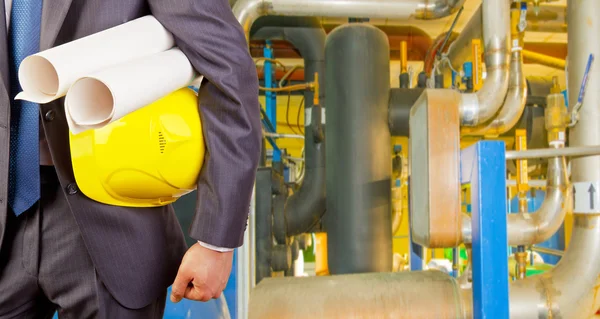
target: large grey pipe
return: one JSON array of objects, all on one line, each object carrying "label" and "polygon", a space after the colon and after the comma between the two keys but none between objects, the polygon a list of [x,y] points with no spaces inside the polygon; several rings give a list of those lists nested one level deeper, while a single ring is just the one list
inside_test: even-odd
[{"label": "large grey pipe", "polygon": [[273,193],[272,188],[273,180],[271,168],[263,167],[258,169],[256,177],[256,186],[255,190],[256,202],[255,218],[256,240],[256,283],[258,283],[263,279],[271,276],[272,272],[271,265],[271,258],[273,243],[272,223],[273,221],[272,198]]},{"label": "large grey pipe", "polygon": [[269,15],[292,16],[337,17],[386,18],[404,20],[414,17],[421,19],[437,19],[445,17],[455,12],[461,7],[465,0],[405,0],[401,1],[395,0],[238,0],[233,7],[233,12],[242,26],[248,39],[253,24],[259,17]]},{"label": "large grey pipe", "polygon": [[[288,200],[285,206],[285,231],[287,236],[293,236],[306,232],[319,221],[325,212],[326,207],[325,200],[326,193],[325,172],[325,141],[322,136],[324,122],[322,124],[321,107],[313,107],[313,101],[314,93],[311,89],[304,91],[305,114],[311,114],[311,119],[306,121],[309,125],[305,127],[305,174],[302,184]],[[325,70],[324,59],[324,52],[326,34],[317,18],[283,17],[270,16],[261,18],[255,25],[252,32],[252,39],[278,39],[288,41],[297,49],[304,60],[305,83],[314,81],[315,71],[323,76]],[[325,104],[325,82],[321,76],[319,96],[320,103]]]},{"label": "large grey pipe", "polygon": [[421,95],[424,89],[420,88],[409,89],[403,88],[393,88],[390,93],[389,106],[389,125],[391,136],[402,136],[409,137],[409,128],[410,110]]},{"label": "large grey pipe", "polygon": [[391,139],[388,125],[388,106],[390,90],[389,75],[389,46],[386,33],[368,24],[349,24],[337,28],[329,34],[326,44],[326,64],[327,126],[326,131],[327,145],[327,213],[325,217],[328,239],[328,265],[331,274],[392,271],[391,207]]}]

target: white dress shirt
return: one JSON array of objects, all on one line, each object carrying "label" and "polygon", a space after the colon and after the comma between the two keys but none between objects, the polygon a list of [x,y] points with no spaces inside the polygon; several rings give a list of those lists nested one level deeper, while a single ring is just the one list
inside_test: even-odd
[{"label": "white dress shirt", "polygon": [[[12,0],[5,0],[5,8],[7,27],[7,31],[10,24],[10,20],[12,4]],[[205,243],[198,241],[199,244],[204,247],[215,251],[222,252],[228,252],[233,250],[234,249],[218,247]]]}]

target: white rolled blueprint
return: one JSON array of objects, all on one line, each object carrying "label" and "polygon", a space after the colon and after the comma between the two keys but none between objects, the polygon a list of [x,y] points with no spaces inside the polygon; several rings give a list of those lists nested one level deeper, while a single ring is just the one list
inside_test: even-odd
[{"label": "white rolled blueprint", "polygon": [[20,65],[18,77],[23,89],[15,98],[38,103],[47,103],[64,96],[75,81],[99,70],[129,61],[138,59],[171,49],[175,44],[172,34],[166,30],[154,16],[145,16],[126,23],[44,51],[28,57]]},{"label": "white rolled blueprint", "polygon": [[179,89],[190,85],[196,77],[194,69],[185,55],[177,47],[167,51],[159,53],[140,59],[117,65],[86,76],[77,80],[68,91],[65,101],[65,108],[68,125],[73,134],[77,134],[86,130],[100,128]]}]

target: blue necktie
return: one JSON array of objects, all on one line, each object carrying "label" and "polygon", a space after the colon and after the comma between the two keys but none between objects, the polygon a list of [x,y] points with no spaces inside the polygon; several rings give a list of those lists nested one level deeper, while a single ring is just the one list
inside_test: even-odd
[{"label": "blue necktie", "polygon": [[42,8],[42,0],[12,0],[12,6],[9,33],[9,40],[11,51],[11,98],[10,145],[9,178],[9,205],[17,216],[33,206],[40,199],[39,136],[39,108],[38,104],[19,100],[15,101],[14,97],[21,89],[18,79],[18,68],[21,62],[28,56],[39,52],[40,35]]}]

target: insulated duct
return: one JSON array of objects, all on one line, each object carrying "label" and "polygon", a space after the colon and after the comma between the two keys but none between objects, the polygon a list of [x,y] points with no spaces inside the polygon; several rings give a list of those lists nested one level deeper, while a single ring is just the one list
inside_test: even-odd
[{"label": "insulated duct", "polygon": [[330,273],[335,274],[392,271],[391,198],[391,139],[388,124],[388,107],[390,91],[389,46],[386,34],[372,25],[358,23],[345,25],[334,29],[327,38],[325,53],[326,59],[326,86],[328,120],[326,131],[327,145],[327,212],[325,220],[328,237],[328,262]]},{"label": "insulated duct", "polygon": [[271,168],[262,167],[257,170],[255,191],[256,201],[255,219],[256,239],[256,268],[255,279],[257,284],[263,279],[271,276],[272,272],[271,265],[271,257],[273,245],[272,220],[273,220],[272,199],[272,184],[273,180]]},{"label": "insulated duct", "polygon": [[[285,205],[285,227],[284,231],[287,236],[294,236],[309,231],[321,218],[325,212],[326,207],[325,200],[326,193],[325,186],[325,141],[322,137],[324,122],[321,106],[313,106],[314,90],[304,90],[305,114],[311,117],[304,122],[308,125],[305,128],[305,174],[302,184],[287,201]],[[317,18],[281,17],[270,16],[261,18],[254,26],[252,32],[252,39],[275,39],[287,41],[297,49],[304,60],[304,69],[305,82],[314,82],[315,72],[321,75],[325,73],[324,56],[326,34]],[[325,101],[325,82],[321,76],[319,95],[320,102],[324,105]]]},{"label": "insulated duct", "polygon": [[445,17],[455,12],[461,7],[465,0],[405,0],[401,1],[395,0],[238,0],[233,7],[233,12],[242,26],[248,39],[253,24],[259,17],[267,15],[294,16],[333,17],[353,17],[376,18],[385,18],[403,20],[413,17],[420,19],[437,19]]},{"label": "insulated duct", "polygon": [[410,111],[412,107],[422,94],[425,89],[417,88],[411,89],[399,88],[395,88],[390,91],[389,110],[389,125],[391,136],[402,136],[409,137],[409,127]]}]

